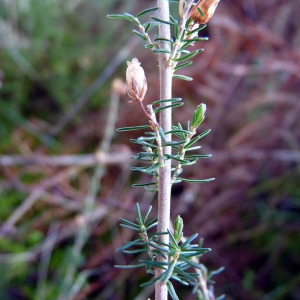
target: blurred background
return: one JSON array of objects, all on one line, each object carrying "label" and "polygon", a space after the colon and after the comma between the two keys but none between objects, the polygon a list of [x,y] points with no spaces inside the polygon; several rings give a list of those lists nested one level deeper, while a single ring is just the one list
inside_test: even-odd
[{"label": "blurred background", "polygon": [[[129,172],[134,162],[129,157],[142,150],[128,140],[139,136],[143,132],[115,132],[118,127],[147,124],[145,118],[124,92],[126,61],[136,57],[142,62],[148,81],[146,104],[158,99],[157,59],[132,32],[134,24],[125,21],[106,19],[107,14],[128,12],[133,14],[157,4],[152,0],[0,0],[0,253],[0,300],[62,299],[153,299],[153,288],[141,289],[138,285],[150,279],[142,270],[116,270],[113,265],[137,262],[141,257],[124,256],[114,250],[125,241],[135,239],[131,232],[118,227],[119,217],[135,220],[135,203],[139,202],[144,213],[151,204],[153,218],[156,210],[156,195],[130,185],[147,181],[147,176]],[[172,219],[180,214],[185,222],[184,235],[189,236],[197,232],[204,238],[204,246],[214,250],[203,256],[203,262],[211,270],[224,266],[225,270],[214,278],[216,295],[226,294],[226,299],[282,299],[293,300],[300,299],[300,117],[300,4],[298,0],[245,0],[237,1],[221,0],[213,18],[199,35],[211,38],[199,46],[205,49],[183,73],[194,78],[191,83],[174,79],[174,97],[182,97],[186,105],[174,110],[174,123],[190,121],[194,108],[202,102],[207,104],[206,118],[200,130],[213,129],[201,142],[203,155],[210,152],[213,156],[185,169],[184,176],[193,179],[216,177],[215,181],[204,184],[181,183],[172,189]],[[179,287],[179,299],[195,299],[188,288]],[[172,12],[177,16],[176,3],[172,3]]]}]

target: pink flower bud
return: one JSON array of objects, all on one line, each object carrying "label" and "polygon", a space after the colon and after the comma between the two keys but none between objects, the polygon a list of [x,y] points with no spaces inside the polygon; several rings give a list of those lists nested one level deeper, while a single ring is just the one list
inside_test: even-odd
[{"label": "pink flower bud", "polygon": [[132,100],[133,102],[138,101],[143,101],[145,94],[147,90],[147,83],[144,71],[142,67],[141,68],[140,63],[137,58],[133,58],[131,62],[127,62],[128,67],[127,68],[126,72],[127,90],[129,96]]}]

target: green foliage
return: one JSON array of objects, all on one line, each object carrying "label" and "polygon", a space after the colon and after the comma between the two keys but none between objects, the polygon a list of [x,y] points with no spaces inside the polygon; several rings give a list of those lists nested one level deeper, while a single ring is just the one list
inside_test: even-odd
[{"label": "green foliage", "polygon": [[[183,171],[183,166],[187,166],[195,164],[199,158],[207,158],[212,155],[206,154],[190,154],[190,151],[198,150],[201,147],[191,147],[197,142],[208,134],[211,130],[206,130],[198,135],[196,137],[196,130],[201,124],[205,117],[205,105],[201,103],[194,112],[191,122],[187,123],[185,130],[179,122],[177,126],[173,126],[172,131],[166,132],[162,132],[161,127],[157,125],[157,132],[145,132],[145,135],[135,139],[131,139],[132,142],[141,146],[145,150],[132,157],[134,159],[151,165],[149,166],[144,166],[132,167],[131,170],[148,174],[158,180],[159,176],[157,172],[161,165],[159,158],[159,146],[157,143],[158,136],[163,140],[162,147],[168,145],[172,147],[174,151],[173,155],[165,154],[162,160],[166,160],[170,159],[174,161],[172,172],[172,183],[178,183],[182,181],[191,182],[208,182],[214,180],[214,178],[192,180],[178,177]],[[172,98],[174,99],[169,99],[154,101],[152,104],[153,107],[162,103],[171,103],[171,104],[163,107],[159,106],[153,109],[153,113],[155,114],[164,109],[171,107],[173,108],[180,107],[183,103],[181,98]],[[135,184],[132,186],[139,187],[144,186],[147,191],[156,191],[155,182],[149,182],[142,184]],[[119,131],[128,131],[149,128],[146,124],[145,126],[136,126],[116,129]],[[176,138],[169,142],[167,140],[167,135],[171,135]]]},{"label": "green foliage", "polygon": [[[136,223],[121,218],[120,226],[139,232],[139,238],[133,241],[129,241],[116,250],[128,254],[147,253],[149,259],[140,259],[139,263],[131,265],[116,265],[115,267],[124,269],[139,268],[144,268],[148,274],[155,275],[155,268],[159,268],[163,270],[162,274],[158,277],[155,277],[140,286],[145,287],[151,285],[158,281],[161,281],[168,286],[168,289],[172,299],[179,299],[173,286],[171,280],[176,281],[186,286],[190,285],[194,287],[193,292],[199,295],[201,294],[201,284],[198,277],[204,277],[210,280],[215,275],[221,272],[222,268],[218,270],[208,273],[206,268],[199,261],[201,256],[212,249],[208,248],[204,248],[197,244],[191,243],[196,239],[199,234],[195,234],[183,241],[183,219],[178,215],[174,223],[174,235],[170,232],[148,232],[153,228],[157,226],[157,218],[147,221],[152,207],[149,207],[144,217],[142,216],[139,204],[136,204],[137,216]],[[170,237],[169,244],[165,244],[158,239],[158,235],[167,235]],[[158,261],[156,257],[160,256],[165,258],[168,253],[168,263]],[[190,270],[197,270],[193,272]]]},{"label": "green foliage", "polygon": [[[139,205],[137,204],[138,223],[133,223],[125,219],[121,219],[121,226],[139,232],[139,238],[132,241],[117,249],[127,254],[147,253],[150,259],[141,259],[138,264],[117,266],[116,267],[128,269],[144,267],[147,273],[154,275],[152,279],[140,286],[146,287],[160,281],[167,286],[169,293],[173,300],[179,299],[171,281],[176,281],[186,286],[190,285],[194,286],[193,292],[200,299],[207,300],[211,298],[207,289],[207,282],[214,273],[208,274],[206,267],[198,261],[205,252],[212,250],[191,243],[199,234],[195,234],[183,241],[183,220],[178,216],[175,221],[173,234],[170,230],[163,232],[148,233],[148,230],[157,224],[157,220],[153,219],[148,224],[146,221],[151,209],[146,213],[146,217],[142,218]],[[202,179],[189,179],[177,177],[183,172],[183,168],[195,164],[199,158],[206,158],[211,156],[193,152],[201,148],[193,145],[207,135],[211,130],[206,130],[197,135],[197,130],[205,118],[206,104],[200,104],[193,113],[192,120],[187,122],[186,128],[180,123],[173,125],[171,130],[165,131],[157,121],[157,114],[167,109],[177,108],[183,105],[182,98],[172,98],[155,101],[145,109],[142,102],[137,99],[144,113],[149,120],[149,128],[153,131],[146,131],[143,136],[129,140],[141,146],[144,150],[131,158],[143,162],[147,166],[135,166],[130,169],[147,174],[154,178],[154,181],[141,184],[134,184],[135,187],[143,187],[149,191],[156,192],[160,188],[162,194],[165,187],[160,185],[160,171],[166,161],[171,160],[171,185],[182,181],[194,183],[207,182],[214,180],[214,178]],[[198,32],[205,26],[196,26],[190,18],[182,19],[180,24],[170,15],[169,20],[163,20],[155,16],[150,16],[151,21],[144,24],[138,19],[143,15],[157,11],[155,7],[139,13],[136,17],[127,13],[122,14],[108,15],[108,18],[126,20],[132,22],[139,28],[132,31],[146,43],[145,48],[156,54],[168,54],[167,66],[172,68],[172,77],[191,82],[192,78],[185,75],[175,74],[177,70],[187,67],[193,63],[189,60],[204,50],[202,48],[190,52],[187,47],[204,40],[198,37]],[[157,35],[149,36],[149,29],[155,27],[159,23],[170,26],[174,33],[174,40]],[[147,126],[118,128],[118,131],[127,131],[143,129]],[[167,243],[163,242],[162,235],[168,235]],[[129,85],[133,86],[135,78],[131,76]],[[165,151],[163,150],[171,146],[172,152]],[[157,269],[161,270],[160,275],[155,274]],[[168,44],[167,48],[159,45]],[[195,268],[195,272],[190,271]]]},{"label": "green foliage", "polygon": [[[155,54],[166,53],[170,54],[169,63],[176,72],[178,69],[185,68],[193,63],[190,61],[177,66],[178,62],[184,62],[192,58],[203,51],[203,48],[192,51],[186,49],[187,47],[192,45],[196,42],[206,41],[209,38],[205,37],[198,38],[198,33],[205,28],[205,25],[197,26],[193,26],[191,19],[187,20],[184,28],[182,28],[176,19],[170,14],[170,20],[162,20],[154,16],[150,16],[151,22],[142,23],[139,18],[149,13],[156,12],[157,8],[150,8],[139,13],[136,17],[128,13],[120,14],[109,14],[107,18],[126,20],[134,23],[138,28],[138,30],[135,29],[132,31],[146,43],[145,48],[151,49]],[[170,26],[175,38],[169,40],[156,35],[154,36],[153,41],[148,33],[150,28],[157,27],[158,23],[166,24]],[[183,75],[177,74],[173,74],[173,78],[176,78],[187,81],[191,81],[193,78]],[[170,50],[162,49],[160,48],[158,42],[160,41],[168,42]]]}]

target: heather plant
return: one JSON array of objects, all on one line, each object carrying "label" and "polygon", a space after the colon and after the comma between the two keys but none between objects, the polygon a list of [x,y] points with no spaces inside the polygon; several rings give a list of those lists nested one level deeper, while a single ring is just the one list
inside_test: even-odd
[{"label": "heather plant", "polygon": [[[179,299],[172,282],[176,281],[186,286],[191,286],[198,299],[208,300],[215,299],[211,277],[222,270],[210,272],[200,261],[201,256],[212,249],[202,247],[202,242],[195,242],[197,238],[197,233],[187,238],[183,235],[183,219],[178,215],[172,226],[170,221],[171,198],[171,187],[179,182],[198,183],[204,183],[214,180],[214,178],[189,179],[182,176],[184,169],[196,163],[198,159],[210,157],[212,155],[199,153],[200,146],[196,144],[209,133],[209,129],[203,130],[201,126],[205,118],[206,106],[203,102],[197,106],[190,120],[185,123],[172,124],[172,109],[176,113],[184,103],[182,99],[172,96],[172,84],[173,78],[189,81],[193,79],[178,72],[192,64],[191,59],[201,52],[203,48],[195,49],[198,43],[208,39],[200,36],[201,31],[212,16],[220,0],[200,0],[196,3],[192,0],[183,0],[175,1],[157,0],[157,7],[146,9],[135,16],[128,13],[107,16],[110,18],[128,20],[135,25],[133,32],[145,42],[145,48],[154,53],[153,60],[158,59],[159,65],[160,91],[160,99],[145,106],[143,101],[147,94],[148,89],[146,75],[138,59],[134,58],[127,63],[126,79],[128,95],[132,104],[140,107],[142,113],[147,121],[145,125],[119,128],[118,131],[146,130],[141,137],[130,141],[140,146],[142,151],[132,158],[139,161],[143,166],[135,166],[130,169],[148,174],[152,179],[146,183],[133,184],[137,187],[143,187],[148,191],[157,192],[158,198],[158,209],[156,218],[150,219],[151,206],[143,216],[139,204],[136,204],[137,216],[136,223],[121,217],[121,226],[138,232],[138,238],[127,242],[117,250],[122,251],[126,254],[146,253],[146,258],[133,265],[116,265],[120,268],[144,268],[149,275],[149,281],[142,284],[143,287],[155,284],[155,300],[164,300],[168,298],[168,294],[174,299]],[[179,21],[169,13],[170,2],[176,2],[179,14]],[[142,21],[148,16],[147,22]]]}]

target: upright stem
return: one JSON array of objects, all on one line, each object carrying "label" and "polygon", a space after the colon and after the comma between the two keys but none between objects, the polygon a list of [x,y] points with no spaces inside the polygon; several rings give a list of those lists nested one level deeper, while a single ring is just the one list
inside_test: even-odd
[{"label": "upright stem", "polygon": [[[171,160],[166,160],[159,171],[158,196],[158,232],[166,232],[169,227],[170,221],[171,184]],[[172,67],[168,65],[169,54],[165,53],[159,53],[159,60],[160,84],[160,99],[172,99]],[[171,130],[172,116],[172,112],[171,107],[160,111],[160,124],[164,132]],[[168,296],[167,285],[159,281],[155,284],[155,300],[167,300]],[[165,0],[157,0],[158,11],[159,15],[158,18],[165,20],[169,20],[169,2]],[[170,25],[159,22],[159,36],[167,40],[170,40]],[[161,40],[159,49],[170,50],[170,44]],[[169,236],[167,235],[160,235],[161,241],[167,244],[169,243]],[[163,154],[171,154],[171,147],[164,147]],[[156,276],[160,276],[163,271],[159,269],[156,269]],[[168,258],[157,257],[161,261],[168,261]],[[171,140],[171,135],[167,135],[168,140]],[[160,105],[171,105],[167,102]]]}]

